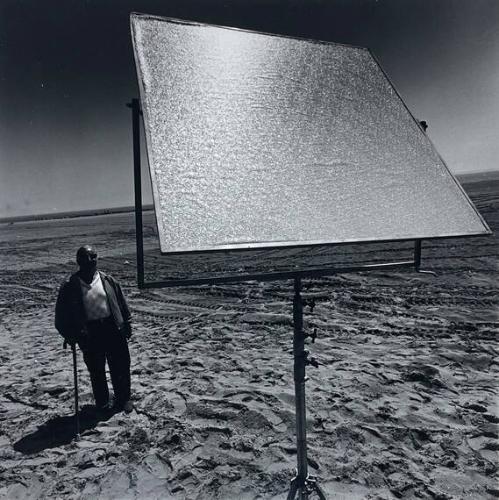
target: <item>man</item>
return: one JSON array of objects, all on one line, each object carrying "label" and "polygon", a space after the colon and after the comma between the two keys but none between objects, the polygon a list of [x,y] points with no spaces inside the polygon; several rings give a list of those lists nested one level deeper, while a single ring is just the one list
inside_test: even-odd
[{"label": "man", "polygon": [[112,409],[129,413],[133,408],[130,398],[131,394],[130,383],[130,358],[127,341],[131,335],[131,316],[120,286],[111,276],[97,270],[97,253],[91,245],[85,245],[78,249],[76,258],[79,269],[60,288],[55,310],[55,327],[70,345],[79,344],[85,363],[89,371],[96,407],[103,411],[111,409],[105,368],[106,360],[109,367],[115,397]]}]

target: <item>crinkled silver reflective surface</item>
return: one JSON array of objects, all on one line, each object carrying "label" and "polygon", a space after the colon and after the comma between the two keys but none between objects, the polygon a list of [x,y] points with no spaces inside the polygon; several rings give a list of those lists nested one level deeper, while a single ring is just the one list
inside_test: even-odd
[{"label": "crinkled silver reflective surface", "polygon": [[132,30],[161,248],[163,252],[359,241],[376,241],[488,233],[488,229],[419,127],[367,49],[323,43],[205,25],[191,24],[132,14]]}]

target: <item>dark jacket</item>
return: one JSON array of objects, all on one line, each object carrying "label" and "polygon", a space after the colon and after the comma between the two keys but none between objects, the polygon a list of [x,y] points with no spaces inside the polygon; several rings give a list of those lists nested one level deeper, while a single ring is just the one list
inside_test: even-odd
[{"label": "dark jacket", "polygon": [[[56,304],[55,315],[55,326],[59,333],[68,341],[78,341],[84,339],[87,333],[87,320],[80,283],[76,272],[66,281],[62,285],[60,289]],[[98,270],[107,296],[110,311],[113,319],[118,330],[124,332],[129,326],[131,315],[119,283],[110,276]]]}]

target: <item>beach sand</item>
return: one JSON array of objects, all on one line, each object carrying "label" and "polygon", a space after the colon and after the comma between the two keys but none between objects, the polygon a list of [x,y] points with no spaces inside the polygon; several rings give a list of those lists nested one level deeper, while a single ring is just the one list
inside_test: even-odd
[{"label": "beach sand", "polygon": [[[0,235],[0,497],[10,499],[67,498],[98,499],[285,499],[296,465],[292,338],[293,281],[257,282],[138,291],[135,282],[135,239],[133,214],[117,214],[73,219],[2,224]],[[305,328],[317,328],[318,339],[307,347],[321,365],[307,368],[307,393],[309,469],[330,498],[359,499],[426,498],[430,499],[499,498],[498,466],[499,380],[498,319],[499,188],[484,183],[469,186],[469,193],[496,236],[423,242],[423,268],[437,272],[436,278],[409,270],[355,273],[303,280],[303,296],[315,299],[315,309],[305,308]],[[135,410],[131,414],[117,413],[99,422],[95,416],[88,374],[78,353],[82,436],[74,441],[72,351],[62,349],[62,340],[52,325],[58,286],[75,269],[74,251],[85,242],[95,244],[100,254],[100,267],[121,281],[134,316],[134,335],[130,343]],[[160,256],[151,212],[144,217],[147,280],[215,273],[291,269],[301,267],[389,261],[411,255],[411,245],[402,244],[333,248],[323,247],[168,258]]]}]

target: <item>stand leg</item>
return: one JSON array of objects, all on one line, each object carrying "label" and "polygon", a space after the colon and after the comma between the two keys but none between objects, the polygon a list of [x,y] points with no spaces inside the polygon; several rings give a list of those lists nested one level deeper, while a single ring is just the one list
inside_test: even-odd
[{"label": "stand leg", "polygon": [[[304,484],[300,487],[298,483],[298,477],[295,477],[291,482],[290,490],[287,497],[287,500],[294,500],[296,497],[299,500],[308,500],[311,494],[315,493],[319,500],[327,500],[324,492],[317,482],[316,478],[312,476],[308,476],[305,480]],[[295,496],[298,494],[298,497]]]},{"label": "stand leg", "polygon": [[290,489],[289,494],[288,492],[287,500],[294,500],[298,489],[298,485],[297,478],[296,476],[291,482]]},{"label": "stand leg", "polygon": [[318,484],[316,479],[312,477],[308,477],[306,486],[308,493],[316,492],[314,493],[316,493],[319,500],[326,500],[326,497],[324,492],[320,486]]}]

